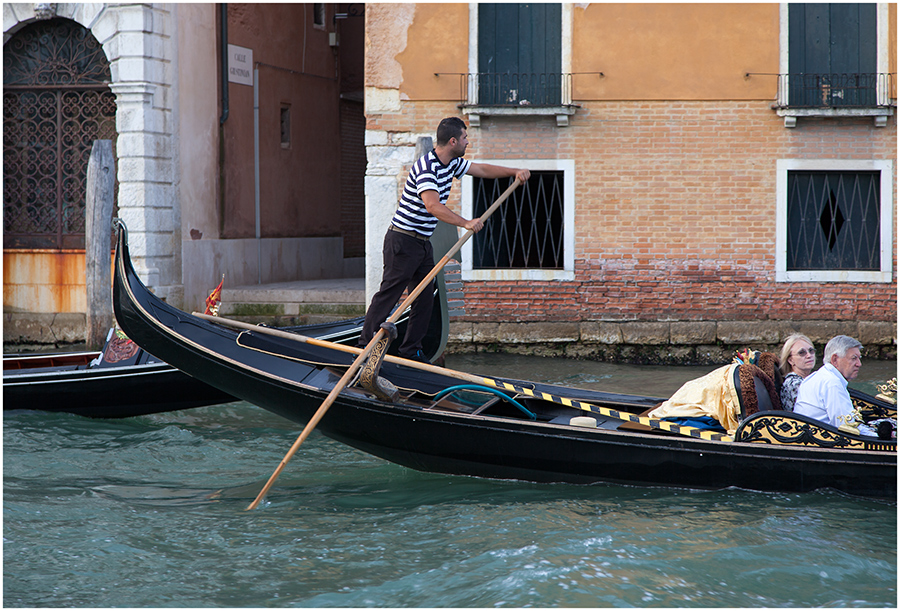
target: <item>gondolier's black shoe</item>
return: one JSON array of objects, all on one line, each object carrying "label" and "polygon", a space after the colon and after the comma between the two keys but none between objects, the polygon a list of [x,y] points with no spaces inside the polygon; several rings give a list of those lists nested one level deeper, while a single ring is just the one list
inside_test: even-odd
[{"label": "gondolier's black shoe", "polygon": [[427,364],[431,364],[431,362],[420,348],[414,355],[401,355],[401,357],[406,359],[421,362]]}]

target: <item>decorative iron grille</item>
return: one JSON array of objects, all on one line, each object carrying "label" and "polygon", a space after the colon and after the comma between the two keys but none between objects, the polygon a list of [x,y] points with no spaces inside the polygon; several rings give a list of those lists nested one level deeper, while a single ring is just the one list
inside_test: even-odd
[{"label": "decorative iron grille", "polygon": [[475,76],[477,80],[477,105],[505,106],[557,106],[561,104],[562,98],[562,87],[565,75],[558,73],[479,73]]},{"label": "decorative iron grille", "polygon": [[890,105],[890,93],[892,89],[892,73],[862,73],[858,74],[778,74],[778,106],[786,108],[864,108],[886,107]]},{"label": "decorative iron grille", "polygon": [[464,105],[477,106],[520,107],[553,107],[572,103],[572,73],[517,73],[507,72],[505,73],[435,73],[435,76],[457,76],[459,80],[459,98]]},{"label": "decorative iron grille", "polygon": [[880,171],[843,172],[833,171],[788,171],[788,213],[787,270],[850,270],[867,271],[880,269]]},{"label": "decorative iron grille", "polygon": [[[474,235],[473,250],[473,269],[563,269],[564,201],[564,173],[560,171],[534,171],[527,183],[512,193],[508,200],[488,219],[483,230]],[[474,189],[473,206],[475,216],[481,216],[509,185],[511,180],[473,178]]]},{"label": "decorative iron grille", "polygon": [[101,47],[88,30],[69,20],[55,19],[29,25],[4,45],[3,140],[4,248],[84,249],[86,168],[94,139],[111,139],[115,148],[115,98],[108,86],[110,78],[109,66]]}]

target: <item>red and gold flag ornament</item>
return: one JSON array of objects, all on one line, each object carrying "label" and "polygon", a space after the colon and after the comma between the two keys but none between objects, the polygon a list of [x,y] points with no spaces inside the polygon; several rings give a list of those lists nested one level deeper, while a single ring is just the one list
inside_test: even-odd
[{"label": "red and gold flag ornament", "polygon": [[220,303],[221,303],[221,292],[224,281],[224,273],[219,284],[208,296],[205,301],[206,306],[205,313],[207,315],[217,316]]}]

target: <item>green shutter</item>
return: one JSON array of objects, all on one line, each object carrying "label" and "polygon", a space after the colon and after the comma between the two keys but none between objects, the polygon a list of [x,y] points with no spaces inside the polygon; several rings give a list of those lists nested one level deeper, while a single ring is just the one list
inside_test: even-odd
[{"label": "green shutter", "polygon": [[486,105],[517,105],[525,103],[535,105],[555,105],[560,103],[561,63],[561,4],[536,4],[479,4],[478,41],[479,103]]}]

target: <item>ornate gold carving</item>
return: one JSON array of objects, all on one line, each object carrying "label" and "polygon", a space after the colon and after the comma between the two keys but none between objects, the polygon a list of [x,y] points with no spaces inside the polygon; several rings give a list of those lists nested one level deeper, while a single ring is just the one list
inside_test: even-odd
[{"label": "ornate gold carving", "polygon": [[879,393],[876,397],[891,404],[896,405],[897,379],[896,377],[881,385],[876,385]]},{"label": "ornate gold carving", "polygon": [[391,323],[384,323],[380,326],[386,331],[376,343],[371,354],[362,368],[359,377],[359,385],[366,390],[374,394],[380,399],[393,402],[399,398],[399,390],[391,383],[378,375],[385,355],[390,345],[397,336],[397,331],[395,325]]},{"label": "ornate gold carving", "polygon": [[746,420],[736,432],[735,442],[747,442],[809,446],[825,448],[845,448],[886,451],[895,449],[895,445],[884,442],[875,438],[857,439],[787,415],[771,415],[767,413]]}]

